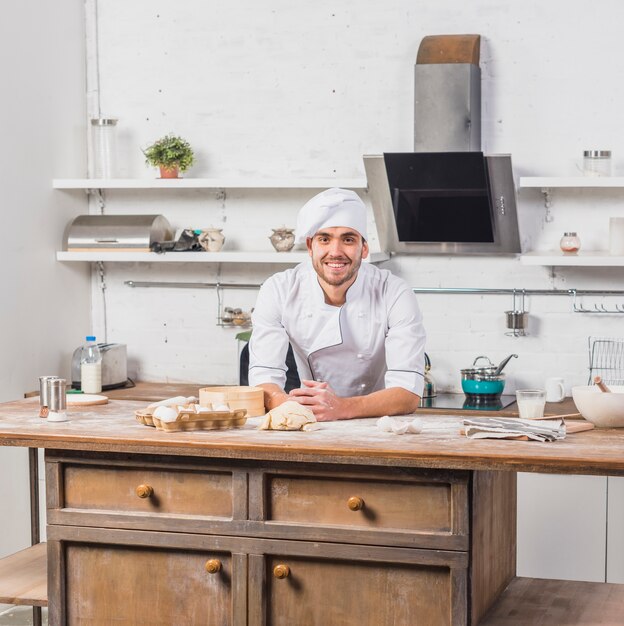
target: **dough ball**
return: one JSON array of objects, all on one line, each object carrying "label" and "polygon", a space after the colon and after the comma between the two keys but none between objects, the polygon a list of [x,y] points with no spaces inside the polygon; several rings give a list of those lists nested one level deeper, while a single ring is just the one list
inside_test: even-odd
[{"label": "dough ball", "polygon": [[295,401],[289,400],[268,412],[265,416],[263,421],[259,427],[262,430],[303,430],[306,424],[315,423],[316,419],[311,410]]}]

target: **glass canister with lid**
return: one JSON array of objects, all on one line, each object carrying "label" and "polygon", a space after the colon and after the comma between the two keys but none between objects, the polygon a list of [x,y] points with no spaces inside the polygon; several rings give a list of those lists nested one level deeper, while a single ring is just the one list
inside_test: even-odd
[{"label": "glass canister with lid", "polygon": [[108,179],[113,178],[117,175],[116,168],[116,131],[117,119],[107,118],[96,118],[91,120],[93,145],[93,177],[99,179]]},{"label": "glass canister with lid", "polygon": [[583,153],[583,172],[584,176],[592,177],[611,176],[612,171],[611,150],[585,150]]}]

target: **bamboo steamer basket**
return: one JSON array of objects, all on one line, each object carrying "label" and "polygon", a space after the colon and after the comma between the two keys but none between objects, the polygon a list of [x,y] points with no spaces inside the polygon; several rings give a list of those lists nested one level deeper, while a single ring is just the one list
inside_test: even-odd
[{"label": "bamboo steamer basket", "polygon": [[264,392],[261,388],[246,386],[213,386],[199,389],[199,405],[206,407],[216,404],[227,404],[232,411],[239,409],[247,409],[247,417],[261,416],[265,414],[264,399]]}]

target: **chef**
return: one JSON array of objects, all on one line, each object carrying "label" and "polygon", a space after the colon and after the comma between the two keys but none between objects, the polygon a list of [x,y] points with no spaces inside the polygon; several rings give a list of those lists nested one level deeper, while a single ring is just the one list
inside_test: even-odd
[{"label": "chef", "polygon": [[[414,294],[406,283],[388,271],[362,261],[368,257],[366,207],[357,194],[349,190],[333,188],[320,193],[307,202],[299,212],[296,231],[297,242],[306,244],[311,259],[293,268],[273,275],[262,285],[252,317],[253,333],[250,342],[249,384],[264,388],[266,409],[274,408],[288,400],[295,400],[311,409],[319,421],[412,413],[417,408],[423,390],[425,333],[420,310]],[[302,386],[285,394],[286,359],[289,343],[292,347]]]}]

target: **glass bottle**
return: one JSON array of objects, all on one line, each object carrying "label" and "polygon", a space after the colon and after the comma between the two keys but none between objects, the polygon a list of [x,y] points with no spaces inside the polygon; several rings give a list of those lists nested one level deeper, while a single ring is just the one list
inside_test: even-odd
[{"label": "glass bottle", "polygon": [[87,343],[83,346],[81,356],[81,388],[84,393],[96,394],[102,392],[102,360],[100,351],[95,336],[86,336]]},{"label": "glass bottle", "polygon": [[576,232],[566,232],[563,236],[560,241],[560,247],[564,254],[576,254],[580,248],[581,244],[580,239]]},{"label": "glass bottle", "polygon": [[116,131],[117,119],[105,118],[97,118],[91,120],[92,129],[93,149],[94,162],[93,165],[93,177],[97,179],[103,179],[114,178],[116,175]]}]

